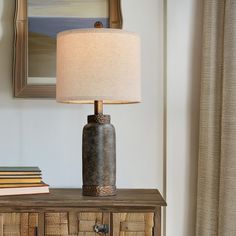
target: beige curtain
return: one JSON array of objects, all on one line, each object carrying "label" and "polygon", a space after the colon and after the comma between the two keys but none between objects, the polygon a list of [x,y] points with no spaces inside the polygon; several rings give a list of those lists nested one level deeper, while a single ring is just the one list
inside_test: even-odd
[{"label": "beige curtain", "polygon": [[203,39],[202,71],[201,80],[200,128],[200,141],[198,171],[198,190],[197,217],[196,236],[236,236],[236,0],[204,0]]}]

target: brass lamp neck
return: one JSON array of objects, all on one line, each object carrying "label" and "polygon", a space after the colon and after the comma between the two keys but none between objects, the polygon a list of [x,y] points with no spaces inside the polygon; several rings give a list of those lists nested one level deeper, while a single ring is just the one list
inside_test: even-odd
[{"label": "brass lamp neck", "polygon": [[99,101],[95,100],[94,103],[94,112],[96,115],[99,114],[103,114],[103,101]]}]

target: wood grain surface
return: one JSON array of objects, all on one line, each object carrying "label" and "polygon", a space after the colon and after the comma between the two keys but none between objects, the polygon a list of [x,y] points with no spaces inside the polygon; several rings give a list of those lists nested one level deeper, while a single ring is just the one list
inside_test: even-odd
[{"label": "wood grain surface", "polygon": [[113,226],[112,224],[113,230],[113,235],[117,235],[121,236],[125,235],[126,236],[139,236],[143,235],[148,236],[152,236],[153,234],[154,220],[154,213],[113,213]]},{"label": "wood grain surface", "polygon": [[56,236],[60,235],[69,236],[96,236],[101,235],[94,232],[94,226],[104,224],[108,225],[110,231],[105,236],[161,236],[161,207],[167,205],[158,190],[152,189],[118,189],[116,196],[108,197],[83,197],[81,189],[50,189],[51,194],[0,197],[0,236],[36,236]]},{"label": "wood grain surface", "polygon": [[117,189],[117,196],[107,197],[92,197],[82,196],[82,192],[81,189],[50,189],[50,194],[33,195],[15,196],[0,197],[0,212],[2,207],[18,207],[16,208],[25,207],[88,207],[143,207],[151,207],[155,208],[158,206],[166,206],[166,203],[157,189]]}]

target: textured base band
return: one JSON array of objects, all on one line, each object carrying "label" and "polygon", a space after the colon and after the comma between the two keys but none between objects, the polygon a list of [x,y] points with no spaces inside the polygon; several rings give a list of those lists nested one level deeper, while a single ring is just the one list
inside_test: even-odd
[{"label": "textured base band", "polygon": [[86,196],[93,196],[97,197],[102,196],[100,197],[107,196],[112,196],[116,195],[116,186],[103,186],[87,185],[83,185],[83,195]]},{"label": "textured base band", "polygon": [[93,115],[89,115],[88,118],[88,123],[92,123],[105,124],[110,124],[110,115],[99,114],[95,114]]}]

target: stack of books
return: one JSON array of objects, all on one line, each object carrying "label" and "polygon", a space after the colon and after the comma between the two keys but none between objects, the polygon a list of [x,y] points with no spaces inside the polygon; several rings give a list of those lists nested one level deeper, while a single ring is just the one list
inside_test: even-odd
[{"label": "stack of books", "polygon": [[0,196],[14,195],[35,194],[45,193],[49,193],[49,186],[42,181],[42,179],[41,170],[37,167],[0,167]]}]

